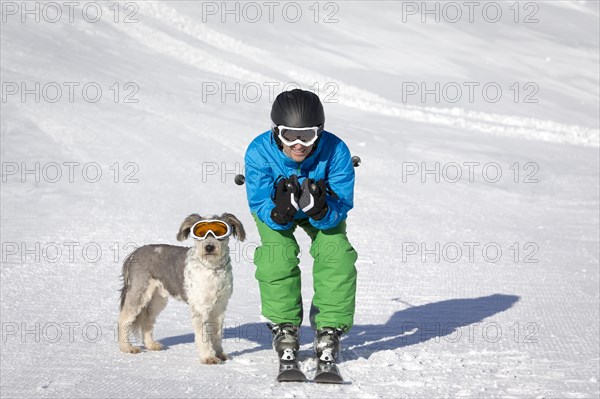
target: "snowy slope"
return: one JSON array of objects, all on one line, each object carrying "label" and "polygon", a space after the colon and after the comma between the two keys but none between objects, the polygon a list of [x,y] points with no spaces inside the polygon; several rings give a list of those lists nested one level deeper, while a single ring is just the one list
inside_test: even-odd
[{"label": "snowy slope", "polygon": [[[18,3],[1,2],[1,153],[2,160],[0,306],[2,327],[0,396],[6,397],[599,397],[599,338],[599,7],[597,1],[480,3],[470,23],[464,7],[462,21],[450,22],[454,14],[440,2],[440,23],[410,11],[422,2],[318,2],[319,22],[314,23],[314,3],[301,3],[302,17],[293,24],[293,8],[283,17],[281,2],[269,22],[267,6],[260,2],[261,20],[243,3],[227,3],[240,14],[220,14],[221,2],[79,3],[70,22],[65,4],[60,22],[51,23],[55,10],[40,2],[40,23],[28,16],[23,24]],[[359,255],[356,327],[344,338],[342,371],[347,385],[279,384],[274,381],[276,365],[265,326],[259,321],[259,297],[251,254],[260,239],[247,206],[244,189],[233,184],[249,142],[269,127],[270,97],[291,81],[320,91],[327,117],[327,128],[343,138],[364,163],[357,169],[356,204],[348,219],[349,236]],[[225,346],[232,360],[218,366],[204,366],[197,360],[187,306],[172,300],[157,322],[155,335],[169,349],[127,356],[118,351],[115,335],[121,262],[135,245],[175,242],[178,225],[189,213],[213,214],[227,211],[236,214],[246,226],[248,241],[233,244],[235,288],[226,317]],[[301,234],[304,305],[309,305],[312,287],[308,238]],[[304,325],[301,352],[303,370],[312,375],[311,330]],[[502,4],[502,18],[494,24],[482,17],[481,9],[492,6]],[[440,99],[408,93],[415,87],[433,89],[438,81]],[[33,91],[40,84],[39,103],[31,93],[21,97],[21,84]],[[502,97],[492,103],[494,87],[501,87]],[[98,22],[89,22],[98,7],[103,12]],[[98,102],[91,102],[97,87],[103,90]],[[57,85],[64,95],[53,103]],[[452,90],[462,88],[460,99]]]}]

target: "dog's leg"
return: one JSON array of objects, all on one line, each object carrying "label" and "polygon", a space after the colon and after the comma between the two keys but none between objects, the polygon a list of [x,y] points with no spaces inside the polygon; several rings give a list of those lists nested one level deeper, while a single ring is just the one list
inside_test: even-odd
[{"label": "dog's leg", "polygon": [[223,351],[222,342],[223,337],[224,321],[224,313],[220,313],[215,319],[216,327],[216,332],[212,336],[212,340],[215,351],[218,358],[224,361],[228,359],[228,355]]},{"label": "dog's leg", "polygon": [[118,325],[118,342],[120,350],[125,353],[140,353],[140,348],[132,345],[129,339],[130,333],[134,332],[135,327],[135,323],[138,313],[132,311],[132,310],[129,306],[125,305],[121,311],[119,316]]},{"label": "dog's leg", "polygon": [[118,336],[120,351],[127,353],[140,353],[141,349],[132,345],[129,339],[129,333],[136,333],[145,326],[148,314],[147,308],[152,298],[156,287],[151,284],[141,281],[129,288],[123,301],[123,305],[119,317],[119,332]]},{"label": "dog's leg", "polygon": [[196,345],[198,350],[201,362],[207,364],[217,364],[222,361],[218,358],[212,344],[211,336],[214,332],[215,328],[214,323],[210,323],[208,315],[204,312],[198,312],[192,309],[192,319],[194,328]]},{"label": "dog's leg", "polygon": [[129,338],[130,333],[135,332],[136,327],[135,322],[140,310],[139,305],[136,300],[139,295],[138,291],[132,289],[130,277],[130,272],[131,266],[134,260],[135,251],[127,257],[123,266],[123,286],[121,290],[120,302],[120,312],[118,320],[118,344],[121,351],[125,353],[139,353],[140,349],[132,345]]},{"label": "dog's leg", "polygon": [[168,301],[168,297],[164,297],[157,292],[159,291],[155,291],[152,298],[143,312],[146,312],[145,316],[142,321],[141,327],[143,335],[144,344],[148,350],[157,351],[163,349],[163,345],[153,339],[153,329],[158,315],[166,306]]}]

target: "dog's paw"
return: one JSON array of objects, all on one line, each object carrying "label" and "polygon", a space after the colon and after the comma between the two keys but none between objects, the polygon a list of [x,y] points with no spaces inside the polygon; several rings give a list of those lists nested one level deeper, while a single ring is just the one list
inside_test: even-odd
[{"label": "dog's paw", "polygon": [[225,353],[221,353],[217,354],[217,356],[220,360],[225,361],[229,359],[229,356]]},{"label": "dog's paw", "polygon": [[119,349],[124,353],[126,353],[137,354],[141,352],[141,348],[134,346],[124,346]]},{"label": "dog's paw", "polygon": [[164,346],[158,342],[155,341],[146,345],[146,348],[151,351],[159,351],[164,349]]},{"label": "dog's paw", "polygon": [[213,356],[209,357],[203,358],[201,360],[202,363],[207,364],[219,364],[223,361],[217,357]]}]

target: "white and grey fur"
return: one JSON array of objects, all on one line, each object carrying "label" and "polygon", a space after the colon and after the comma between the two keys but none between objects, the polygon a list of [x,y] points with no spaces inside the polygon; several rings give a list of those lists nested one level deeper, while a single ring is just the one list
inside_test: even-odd
[{"label": "white and grey fur", "polygon": [[[233,287],[233,277],[228,243],[229,237],[219,240],[209,234],[205,240],[195,240],[195,245],[190,248],[163,244],[146,245],[137,249],[125,259],[122,270],[123,286],[121,290],[118,338],[120,351],[127,353],[140,353],[140,348],[132,345],[129,338],[130,333],[141,333],[147,350],[160,350],[164,347],[153,338],[153,327],[159,313],[165,308],[169,296],[182,300],[189,304],[192,318],[196,345],[202,362],[208,364],[216,364],[227,359],[222,347],[222,338],[224,315]],[[189,237],[191,227],[200,220],[218,219],[228,223],[232,229],[232,234],[240,241],[245,240],[245,231],[240,221],[233,214],[225,213],[223,215],[204,218],[197,214],[191,214],[181,224],[177,237],[177,241],[183,241]]]}]

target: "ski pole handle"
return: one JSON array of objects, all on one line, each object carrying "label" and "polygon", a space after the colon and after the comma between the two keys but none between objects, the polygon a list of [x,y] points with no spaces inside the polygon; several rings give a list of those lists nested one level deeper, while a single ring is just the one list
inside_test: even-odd
[{"label": "ski pole handle", "polygon": [[241,174],[239,174],[235,176],[234,181],[237,185],[241,186],[242,185],[245,183],[245,176]]}]

